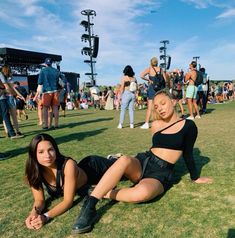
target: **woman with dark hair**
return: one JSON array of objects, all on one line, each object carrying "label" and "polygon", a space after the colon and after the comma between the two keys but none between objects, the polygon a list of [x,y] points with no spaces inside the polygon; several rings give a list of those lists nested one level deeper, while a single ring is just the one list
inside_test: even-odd
[{"label": "woman with dark hair", "polygon": [[[174,166],[182,155],[190,174],[191,180],[196,183],[211,183],[212,179],[205,177],[200,177],[193,157],[193,147],[197,137],[197,128],[194,122],[190,120],[180,119],[174,108],[176,101],[172,99],[167,92],[162,90],[157,93],[153,99],[154,112],[154,120],[151,127],[152,133],[152,146],[149,151],[142,153],[138,153],[135,157],[121,156],[106,172],[90,195],[86,199],[78,217],[73,227],[73,233],[85,233],[92,229],[97,214],[95,206],[101,198],[107,198],[125,202],[136,203],[145,202],[153,199],[166,191],[171,186]],[[133,182],[134,186],[126,188],[114,189],[123,175]]]},{"label": "woman with dark hair", "polygon": [[[39,229],[51,219],[65,212],[72,206],[75,194],[85,196],[90,186],[98,183],[98,182],[107,169],[113,164],[113,161],[99,156],[89,156],[83,159],[78,163],[74,160],[61,154],[55,140],[49,134],[39,134],[32,139],[29,146],[29,156],[26,163],[25,174],[26,181],[31,188],[34,200],[33,207],[25,222],[28,229]],[[44,185],[47,191],[52,198],[63,196],[63,200],[55,206],[49,210],[45,207],[45,199],[43,185]]]},{"label": "woman with dark hair", "polygon": [[128,108],[130,121],[130,128],[134,128],[134,110],[135,96],[135,92],[137,88],[133,89],[132,89],[131,85],[133,84],[137,85],[137,81],[135,77],[134,76],[135,74],[131,66],[129,65],[128,65],[124,68],[123,73],[124,75],[121,80],[121,85],[120,90],[122,94],[121,97],[121,108],[119,124],[117,128],[122,130],[124,121],[126,109]]}]

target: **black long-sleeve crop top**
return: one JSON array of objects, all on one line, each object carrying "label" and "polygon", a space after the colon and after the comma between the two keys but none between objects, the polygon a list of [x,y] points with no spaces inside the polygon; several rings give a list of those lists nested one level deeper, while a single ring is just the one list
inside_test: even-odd
[{"label": "black long-sleeve crop top", "polygon": [[192,120],[185,120],[185,124],[181,130],[175,133],[171,134],[166,134],[162,133],[166,128],[155,133],[152,138],[152,148],[165,148],[175,150],[181,150],[183,153],[183,157],[190,174],[191,180],[195,180],[199,178],[199,174],[196,168],[195,163],[193,156],[193,147],[197,137],[198,132],[197,128],[195,124]]}]

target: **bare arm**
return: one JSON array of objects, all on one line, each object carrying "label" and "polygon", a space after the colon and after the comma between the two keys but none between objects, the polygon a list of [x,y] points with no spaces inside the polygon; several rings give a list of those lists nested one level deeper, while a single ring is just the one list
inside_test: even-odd
[{"label": "bare arm", "polygon": [[125,86],[124,87],[125,81],[125,76],[123,76],[121,80],[121,84],[120,89],[121,95],[123,93]]},{"label": "bare arm", "polygon": [[30,213],[27,218],[26,217],[25,223],[28,229],[35,229],[35,228],[32,223],[32,221],[36,219],[43,210],[44,210],[45,204],[44,192],[43,189],[35,190],[37,189],[31,188],[34,199],[34,201],[32,209]]},{"label": "bare arm", "polygon": [[161,129],[161,121],[159,120],[155,120],[152,122],[151,129],[151,134],[153,135],[158,131]]},{"label": "bare arm", "polygon": [[76,162],[72,160],[68,160],[65,166],[64,173],[64,194],[63,201],[56,205],[55,207],[48,211],[48,214],[50,218],[53,218],[59,215],[60,215],[66,211],[72,206],[75,194],[77,189],[78,169]]},{"label": "bare arm", "polygon": [[11,86],[15,93],[17,97],[25,101],[25,99],[15,87],[11,85]]},{"label": "bare arm", "polygon": [[33,99],[33,101],[36,101],[40,93],[37,91]]},{"label": "bare arm", "polygon": [[147,68],[142,72],[141,71],[140,77],[144,80],[148,81],[149,82],[150,81],[148,77],[145,76],[149,75],[150,69],[149,67]]},{"label": "bare arm", "polygon": [[4,86],[7,92],[13,95],[16,95],[16,93],[10,83],[3,83]]},{"label": "bare arm", "polygon": [[196,80],[197,76],[197,74],[195,70],[194,70],[190,72],[185,75],[185,81],[186,83],[191,80],[192,82],[193,80],[193,85]]}]

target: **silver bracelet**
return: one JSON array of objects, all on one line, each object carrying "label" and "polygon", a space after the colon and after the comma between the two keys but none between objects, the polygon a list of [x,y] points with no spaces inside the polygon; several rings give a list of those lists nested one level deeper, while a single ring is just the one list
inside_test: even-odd
[{"label": "silver bracelet", "polygon": [[44,213],[43,215],[46,219],[46,224],[50,219],[50,218],[48,214],[49,213]]}]

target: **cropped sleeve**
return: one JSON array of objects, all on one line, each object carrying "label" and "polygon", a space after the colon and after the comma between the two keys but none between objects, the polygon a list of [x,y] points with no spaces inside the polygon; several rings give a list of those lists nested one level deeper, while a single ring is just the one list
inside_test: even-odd
[{"label": "cropped sleeve", "polygon": [[188,125],[186,128],[184,142],[183,157],[190,174],[190,178],[193,180],[195,180],[199,178],[199,174],[197,170],[193,156],[193,150],[194,144],[196,140],[198,132],[197,128],[194,122],[190,120],[187,120]]},{"label": "cropped sleeve", "polygon": [[41,70],[38,77],[38,85],[43,85],[44,72],[42,68]]}]

